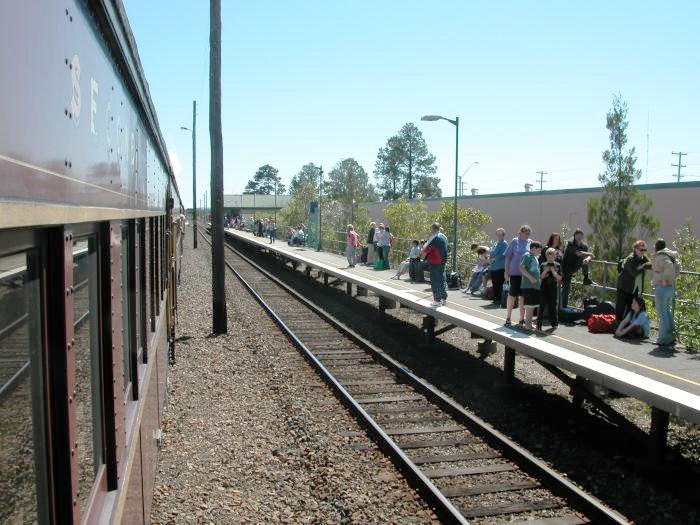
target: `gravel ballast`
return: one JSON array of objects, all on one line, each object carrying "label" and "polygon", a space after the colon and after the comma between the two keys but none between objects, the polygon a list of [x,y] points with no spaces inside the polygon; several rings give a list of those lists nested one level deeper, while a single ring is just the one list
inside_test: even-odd
[{"label": "gravel ballast", "polygon": [[170,370],[168,407],[163,424],[162,441],[151,518],[154,523],[438,523],[435,516],[389,461],[366,438],[361,428],[266,314],[231,274],[227,273],[228,335],[211,337],[211,305],[210,248],[203,241],[195,251],[188,236],[179,293],[176,363]]}]

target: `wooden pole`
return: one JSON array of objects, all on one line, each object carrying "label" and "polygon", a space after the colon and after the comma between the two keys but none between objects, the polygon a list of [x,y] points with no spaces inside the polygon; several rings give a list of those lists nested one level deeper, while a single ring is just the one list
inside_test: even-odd
[{"label": "wooden pole", "polygon": [[227,318],[225,288],[225,272],[223,240],[224,236],[223,213],[223,152],[221,118],[221,4],[220,0],[211,0],[210,7],[210,116],[211,169],[210,196],[212,223],[211,227],[212,237],[212,267],[213,335],[227,333]]}]

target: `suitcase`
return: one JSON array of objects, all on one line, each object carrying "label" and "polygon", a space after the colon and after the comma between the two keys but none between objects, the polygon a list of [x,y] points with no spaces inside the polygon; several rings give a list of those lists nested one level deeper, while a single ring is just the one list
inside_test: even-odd
[{"label": "suitcase", "polygon": [[580,308],[570,307],[562,308],[558,312],[559,321],[563,323],[574,323],[585,319],[585,314],[584,310]]}]

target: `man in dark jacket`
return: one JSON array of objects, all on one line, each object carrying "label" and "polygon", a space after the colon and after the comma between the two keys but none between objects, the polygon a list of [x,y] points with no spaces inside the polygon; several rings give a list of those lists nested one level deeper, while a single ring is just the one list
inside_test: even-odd
[{"label": "man in dark jacket", "polygon": [[567,308],[571,282],[574,275],[581,269],[583,276],[583,285],[589,285],[594,284],[589,277],[588,263],[593,259],[594,255],[583,241],[583,230],[576,229],[572,240],[568,241],[562,260],[561,266],[562,276],[562,285],[560,308]]},{"label": "man in dark jacket", "polygon": [[376,223],[371,221],[369,228],[367,236],[367,250],[368,248],[366,264],[368,266],[372,266],[374,262],[375,256],[374,233],[375,235]]},{"label": "man in dark jacket", "polygon": [[646,242],[642,240],[637,240],[633,246],[633,252],[628,255],[623,261],[617,284],[616,313],[616,319],[618,323],[622,321],[631,306],[632,300],[636,295],[641,296],[643,292],[644,274],[645,270],[652,268],[651,260],[646,256],[647,248]]}]

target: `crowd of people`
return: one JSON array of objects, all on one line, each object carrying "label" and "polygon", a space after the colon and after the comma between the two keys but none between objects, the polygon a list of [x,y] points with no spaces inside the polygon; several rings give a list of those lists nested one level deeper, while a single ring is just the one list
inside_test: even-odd
[{"label": "crowd of people", "polygon": [[[553,331],[559,324],[560,311],[568,312],[572,280],[580,271],[583,286],[597,286],[590,278],[589,267],[595,255],[584,241],[584,233],[580,228],[575,230],[571,239],[564,242],[557,231],[550,234],[545,244],[531,239],[532,229],[526,224],[520,227],[516,236],[508,242],[503,227],[496,230],[494,244],[490,247],[474,243],[470,248],[477,258],[470,277],[463,292],[488,298],[498,307],[502,305],[506,309],[505,325],[513,325],[513,311],[517,309],[518,317],[517,325],[524,329],[541,331],[546,320]],[[615,322],[613,328],[616,337],[645,338],[650,334],[649,319],[642,295],[647,272],[651,271],[651,283],[654,293],[654,302],[659,320],[659,334],[655,344],[666,346],[675,344],[674,326],[671,308],[675,291],[675,281],[680,269],[677,252],[669,249],[662,238],[655,242],[653,254],[648,258],[646,241],[639,240],[634,243],[631,253],[619,263],[615,305]],[[447,298],[447,289],[445,269],[450,245],[439,223],[432,223],[430,236],[422,240],[412,240],[407,258],[401,261],[392,279],[399,279],[408,271],[410,282],[423,282],[424,270],[429,272],[434,307],[445,305]],[[394,243],[394,237],[385,224],[372,222],[367,233],[365,264],[380,269],[389,267],[389,252]],[[353,225],[347,225],[347,254],[349,268],[357,265],[361,239]]]},{"label": "crowd of people", "polygon": [[[583,241],[584,232],[577,228],[572,238],[563,244],[560,234],[552,232],[545,245],[530,238],[532,231],[528,225],[521,225],[517,235],[509,243],[505,241],[505,232],[502,228],[496,229],[496,242],[491,248],[475,244],[471,247],[477,256],[477,263],[473,268],[471,278],[464,292],[492,298],[494,304],[501,304],[503,296],[507,294],[505,324],[512,325],[512,316],[517,304],[519,316],[518,325],[529,330],[541,330],[546,318],[553,330],[559,325],[559,312],[568,310],[572,279],[581,270],[583,286],[595,286],[589,275],[589,264],[595,255]],[[668,248],[664,239],[657,239],[652,256],[647,256],[647,246],[645,240],[638,240],[633,244],[631,252],[619,264],[616,291],[614,332],[616,337],[647,338],[651,330],[643,295],[646,272],[651,271],[651,285],[654,292],[654,302],[659,320],[659,334],[655,344],[662,346],[675,345],[674,327],[671,307],[675,291],[675,281],[680,271],[678,253]]]}]

